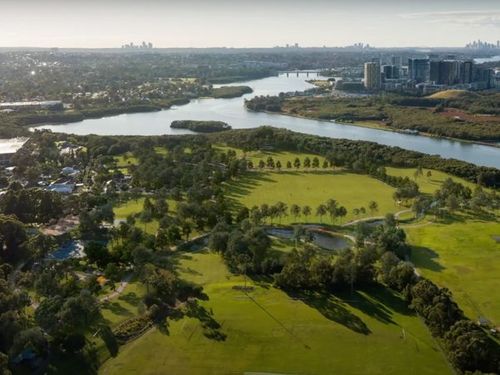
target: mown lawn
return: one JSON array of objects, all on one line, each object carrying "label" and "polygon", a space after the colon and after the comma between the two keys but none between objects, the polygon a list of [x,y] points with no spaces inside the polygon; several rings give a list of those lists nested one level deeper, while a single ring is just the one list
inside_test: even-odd
[{"label": "mown lawn", "polygon": [[499,221],[484,221],[467,217],[460,217],[457,221],[444,224],[435,223],[421,226],[410,226],[405,229],[411,244],[415,246],[412,256],[412,260],[418,268],[422,275],[429,278],[442,287],[446,287],[450,289],[459,305],[471,319],[476,319],[480,316],[484,316],[496,325],[500,325],[500,243],[494,240],[496,236],[500,237],[500,226]]},{"label": "mown lawn", "polygon": [[[122,204],[117,205],[113,209],[115,215],[115,219],[123,220],[132,215],[139,213],[143,210],[144,201],[144,197],[136,199],[137,200],[132,199]],[[148,233],[152,234],[156,234],[159,226],[158,220],[155,219],[150,222],[146,223],[136,219],[136,226]],[[169,214],[175,213],[176,207],[176,202],[173,200],[167,200],[169,207]]]},{"label": "mown lawn", "polygon": [[406,177],[408,177],[419,185],[421,192],[428,194],[432,194],[441,187],[442,183],[448,178],[452,178],[453,181],[458,182],[468,187],[473,191],[477,185],[466,180],[455,176],[450,175],[441,171],[431,170],[431,176],[427,178],[427,173],[430,169],[423,169],[423,176],[419,176],[415,179],[414,175],[415,175],[416,168],[401,168],[387,167],[386,170],[388,175]]},{"label": "mown lawn", "polygon": [[120,296],[114,298],[102,304],[101,308],[101,312],[105,321],[112,326],[120,323],[132,317],[140,314],[145,308],[142,302],[142,299],[146,293],[146,289],[143,284],[137,281],[130,282]]},{"label": "mown lawn", "polygon": [[169,322],[166,332],[154,329],[138,339],[121,348],[119,355],[104,364],[100,372],[104,374],[156,374],[160,373],[196,375],[217,374],[242,374],[246,372],[259,372],[289,374],[402,374],[449,374],[451,369],[420,319],[410,314],[402,300],[384,289],[374,288],[367,292],[348,293],[339,297],[313,295],[294,298],[266,283],[252,284],[255,289],[247,295],[232,287],[244,285],[242,278],[230,274],[218,255],[209,253],[184,254],[177,265],[182,277],[203,285],[208,296],[203,305],[222,326],[222,331],[228,336],[225,341],[214,341],[204,337],[200,323],[196,318],[184,318]]},{"label": "mown lawn", "polygon": [[[296,219],[290,215],[282,219],[282,224],[288,224],[294,222],[320,222],[321,218],[315,215],[316,207],[330,199],[334,199],[347,208],[348,214],[343,221],[372,216],[382,216],[387,213],[400,211],[406,208],[395,205],[392,196],[395,189],[384,183],[368,176],[342,172],[338,171],[334,172],[329,172],[252,172],[227,185],[227,193],[236,205],[243,205],[249,208],[255,205],[259,206],[265,203],[271,205],[281,201],[288,205],[295,204],[300,206],[309,205],[312,210],[312,215],[307,218],[301,216]],[[354,216],[352,209],[363,207],[367,210],[364,216]],[[378,203],[378,212],[369,213],[368,206],[372,200]],[[330,219],[325,215],[323,222],[330,223]]]},{"label": "mown lawn", "polygon": [[[272,157],[275,163],[278,161],[280,161],[282,165],[282,169],[285,170],[288,161],[292,162],[292,167],[296,158],[300,158],[301,166],[298,171],[304,170],[303,163],[305,158],[308,156],[312,163],[313,157],[318,157],[320,162],[320,166],[319,170],[322,170],[323,163],[325,158],[320,156],[308,153],[304,153],[283,151],[256,151],[244,152],[243,150],[222,145],[215,145],[214,148],[222,152],[226,152],[232,150],[236,152],[236,156],[240,158],[244,156],[245,158],[253,163],[256,169],[260,160],[266,162],[268,157]],[[291,170],[296,170],[295,166]]]}]

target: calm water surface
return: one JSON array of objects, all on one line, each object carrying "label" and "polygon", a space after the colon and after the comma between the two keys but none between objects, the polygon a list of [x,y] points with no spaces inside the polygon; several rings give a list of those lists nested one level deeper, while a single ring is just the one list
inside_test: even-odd
[{"label": "calm water surface", "polygon": [[96,119],[89,119],[81,122],[58,125],[47,125],[40,127],[54,131],[82,135],[92,134],[105,135],[145,135],[186,134],[192,132],[181,129],[170,129],[170,123],[175,120],[215,120],[224,121],[236,129],[257,127],[263,125],[269,125],[280,128],[285,128],[298,132],[335,138],[371,141],[390,146],[398,146],[402,148],[462,160],[476,164],[500,168],[500,149],[492,147],[442,139],[411,135],[341,124],[333,122],[296,118],[278,114],[256,113],[247,111],[244,107],[244,100],[257,95],[275,95],[281,92],[303,91],[313,86],[305,81],[313,76],[307,77],[304,73],[298,76],[294,74],[289,76],[284,75],[249,81],[244,84],[253,88],[254,92],[243,97],[231,99],[196,99],[186,105],[173,107],[165,111],[121,115]]}]

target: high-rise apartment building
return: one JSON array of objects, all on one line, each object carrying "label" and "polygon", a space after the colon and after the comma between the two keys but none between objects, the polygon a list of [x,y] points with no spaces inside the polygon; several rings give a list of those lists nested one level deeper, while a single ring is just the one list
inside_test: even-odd
[{"label": "high-rise apartment building", "polygon": [[366,89],[371,90],[379,90],[381,87],[381,73],[380,64],[377,62],[368,62],[364,64],[364,84]]},{"label": "high-rise apartment building", "polygon": [[428,82],[430,81],[430,60],[426,59],[412,58],[414,59],[409,59],[408,64],[408,70],[409,78],[417,83]]}]

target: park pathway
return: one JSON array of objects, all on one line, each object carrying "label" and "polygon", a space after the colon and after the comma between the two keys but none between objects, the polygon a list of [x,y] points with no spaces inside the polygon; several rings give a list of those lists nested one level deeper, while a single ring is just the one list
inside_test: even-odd
[{"label": "park pathway", "polygon": [[133,276],[133,273],[129,273],[125,276],[124,276],[120,282],[120,285],[112,292],[107,295],[100,298],[99,301],[101,302],[105,302],[115,298],[122,294],[126,287],[127,287]]}]

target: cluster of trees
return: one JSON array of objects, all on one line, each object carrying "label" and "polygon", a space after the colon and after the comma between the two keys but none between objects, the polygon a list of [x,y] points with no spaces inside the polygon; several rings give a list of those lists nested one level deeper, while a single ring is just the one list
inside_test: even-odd
[{"label": "cluster of trees", "polygon": [[[305,157],[302,163],[300,159],[297,156],[292,163],[292,161],[287,161],[286,165],[286,169],[290,170],[294,168],[298,170],[302,166],[307,169],[311,168],[316,169],[320,168],[320,164],[323,169],[332,168],[334,167],[333,162],[327,162],[326,158],[321,165],[320,161],[319,157],[308,158],[310,157]],[[265,161],[261,159],[255,167],[252,161],[248,161],[248,169],[253,169],[257,167],[262,170],[263,168],[282,170],[280,169],[285,168],[280,160],[275,161],[273,157],[269,156]]]},{"label": "cluster of trees", "polygon": [[[292,215],[296,221],[299,216],[304,216],[306,221],[308,217],[312,215],[313,211],[311,207],[307,205],[301,206],[294,204],[289,206],[285,203],[280,201],[273,205],[263,204],[259,206],[254,206],[249,210],[243,207],[237,215],[237,217],[249,217],[253,222],[258,223],[264,222],[269,218],[271,225],[276,218],[281,224],[281,218]],[[330,199],[322,204],[318,205],[314,212],[316,216],[319,216],[322,222],[324,216],[328,216],[333,224],[336,219],[341,219],[347,215],[347,209],[339,204],[335,199]],[[371,202],[370,205],[375,210],[379,209],[376,202]],[[360,214],[359,209],[353,212]],[[362,212],[366,212],[366,208],[362,208]]]},{"label": "cluster of trees", "polygon": [[14,215],[20,220],[25,223],[46,223],[52,219],[61,217],[63,210],[63,203],[60,195],[54,192],[34,188],[30,189],[24,189],[18,184],[13,184],[0,198],[0,211],[5,214],[10,215]]},{"label": "cluster of trees", "polygon": [[409,253],[409,247],[406,243],[404,231],[395,227],[393,217],[389,216],[384,226],[378,227],[373,233],[366,237],[367,241],[352,250],[348,250],[337,256],[324,256],[306,243],[303,248],[293,250],[286,259],[282,269],[275,277],[276,285],[286,290],[302,292],[306,291],[335,292],[365,287],[377,283],[383,283],[403,296],[414,311],[421,316],[433,335],[442,340],[447,353],[454,366],[461,371],[496,373],[500,365],[500,347],[488,334],[485,330],[472,321],[468,320],[453,299],[450,291],[445,288],[440,288],[428,280],[417,275],[412,265],[404,261]]},{"label": "cluster of trees", "polygon": [[401,167],[418,167],[439,170],[457,176],[486,187],[500,187],[500,170],[495,168],[483,167],[452,159],[444,159],[440,157],[378,144],[372,142],[354,141],[342,139],[335,139],[297,133],[287,130],[268,127],[261,127],[257,129],[245,130],[234,130],[230,132],[209,135],[209,139],[216,143],[223,142],[231,146],[247,150],[261,149],[263,145],[279,150],[298,152],[308,152],[332,158],[335,166],[349,168],[355,171],[367,173],[376,176],[381,172],[379,168],[388,166]]},{"label": "cluster of trees", "polygon": [[495,100],[498,100],[498,94],[479,94],[475,93],[448,99],[425,98],[387,94],[362,98],[300,97],[287,98],[286,96],[259,96],[246,101],[246,107],[251,110],[260,111],[282,112],[301,116],[345,122],[368,121],[379,121],[393,128],[402,130],[411,129],[442,136],[481,141],[490,141],[497,142],[500,138],[500,131],[494,122],[471,116],[466,116],[458,122],[453,116],[447,116],[442,114],[446,107],[450,107],[474,113],[498,115],[500,110]]},{"label": "cluster of trees", "polygon": [[[404,231],[396,227],[396,223],[393,215],[388,215],[384,226],[380,226],[371,233],[364,228],[358,228],[357,248],[345,251],[339,255],[325,256],[306,243],[303,249],[294,249],[285,261],[282,271],[276,277],[277,286],[289,290],[311,290],[332,292],[348,288],[361,287],[375,283],[376,279],[379,259],[389,252],[398,255],[397,260],[406,258],[409,254],[409,247],[405,242],[405,236]],[[415,271],[410,267],[413,276]]]},{"label": "cluster of trees", "polygon": [[283,289],[300,291],[309,290],[320,290],[336,291],[349,288],[352,290],[355,287],[372,283],[375,272],[374,264],[375,260],[375,253],[368,249],[348,250],[335,257],[330,257],[320,256],[314,248],[306,244],[303,249],[298,250],[294,249],[287,258],[281,271],[276,277],[276,284]]},{"label": "cluster of trees", "polygon": [[271,245],[271,241],[265,230],[257,225],[253,224],[248,220],[243,220],[236,227],[232,228],[225,223],[220,223],[216,225],[211,233],[209,240],[209,247],[217,252],[221,253],[226,263],[232,271],[238,272],[244,274],[270,274],[280,268],[279,260],[270,256],[269,252]]},{"label": "cluster of trees", "polygon": [[284,96],[256,96],[249,100],[245,100],[245,105],[247,109],[254,111],[280,112],[282,110],[282,106],[284,101]]},{"label": "cluster of trees", "polygon": [[177,121],[173,121],[170,126],[171,128],[180,129],[185,129],[190,130],[194,132],[204,133],[208,133],[229,130],[232,128],[227,123],[220,121],[205,121],[183,120],[179,120]]},{"label": "cluster of trees", "polygon": [[434,196],[420,196],[413,202],[412,209],[417,215],[422,215],[426,213],[433,214],[439,218],[448,214],[452,214],[456,211],[469,209],[478,214],[484,213],[486,209],[495,210],[500,207],[500,198],[495,190],[488,192],[484,190],[481,186],[477,186],[473,191],[468,187],[463,185],[448,178],[443,183],[440,189],[435,192]]},{"label": "cluster of trees", "polygon": [[415,276],[412,267],[402,262],[395,256],[391,256],[391,253],[387,253],[381,258],[380,279],[393,289],[404,294],[410,306],[418,315],[422,317],[433,335],[442,340],[446,352],[453,365],[462,372],[497,373],[500,369],[500,346],[495,340],[491,338],[485,330],[476,323],[466,318],[461,310],[453,300],[451,292],[445,288],[440,288],[427,279]]}]

